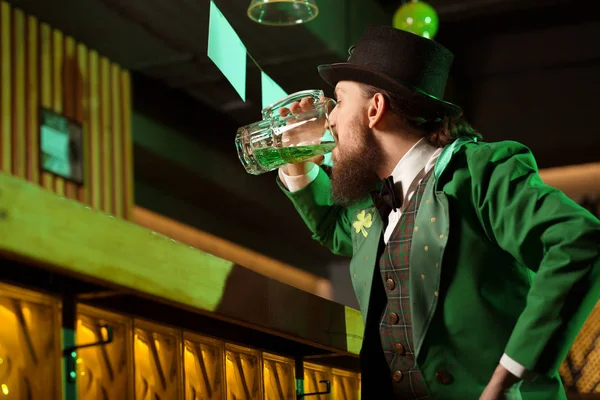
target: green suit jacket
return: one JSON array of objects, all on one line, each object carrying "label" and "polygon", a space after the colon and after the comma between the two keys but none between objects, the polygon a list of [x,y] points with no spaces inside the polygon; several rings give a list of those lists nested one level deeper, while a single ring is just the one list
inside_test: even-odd
[{"label": "green suit jacket", "polygon": [[[419,207],[411,246],[410,271],[410,287],[413,333],[417,360],[433,397],[437,399],[478,399],[504,352],[535,376],[515,387],[507,397],[517,399],[566,399],[557,371],[575,337],[600,296],[600,221],[557,189],[545,185],[539,177],[534,157],[526,147],[515,142],[482,143],[470,138],[461,138],[445,148],[435,166]],[[379,242],[383,231],[382,220],[370,199],[345,209],[331,202],[329,176],[321,169],[317,178],[304,189],[291,193],[280,184],[313,234],[313,238],[337,254],[352,257],[350,268],[354,290],[366,323]],[[441,369],[451,372],[454,378],[451,385],[442,385],[435,378],[435,372]]]}]

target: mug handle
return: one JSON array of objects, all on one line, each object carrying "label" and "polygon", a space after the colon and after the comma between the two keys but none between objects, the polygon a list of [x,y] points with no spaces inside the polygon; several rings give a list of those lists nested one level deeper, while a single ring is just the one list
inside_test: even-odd
[{"label": "mug handle", "polygon": [[271,119],[276,113],[280,108],[286,107],[295,102],[299,101],[303,98],[308,97],[312,97],[316,104],[321,99],[319,98],[324,97],[324,92],[321,90],[304,90],[291,94],[284,98],[266,107],[261,111],[263,120]]}]

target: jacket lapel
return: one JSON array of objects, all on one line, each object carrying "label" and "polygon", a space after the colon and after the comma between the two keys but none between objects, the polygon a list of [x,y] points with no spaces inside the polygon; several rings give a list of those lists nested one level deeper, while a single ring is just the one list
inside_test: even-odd
[{"label": "jacket lapel", "polygon": [[416,215],[410,255],[410,294],[414,343],[415,349],[415,357],[418,357],[424,338],[436,308],[439,292],[443,256],[449,233],[449,218],[447,197],[442,192],[436,193],[434,189],[436,183],[432,176],[427,185]]},{"label": "jacket lapel", "polygon": [[434,168],[434,172],[425,189],[416,216],[410,255],[410,291],[415,357],[418,357],[425,336],[434,314],[438,301],[443,257],[450,232],[450,222],[448,200],[446,194],[439,188],[441,177],[449,164],[454,154],[466,144],[478,140],[474,137],[461,137],[445,148],[440,155]]},{"label": "jacket lapel", "polygon": [[354,252],[350,265],[350,269],[353,286],[360,307],[364,322],[366,323],[367,312],[369,308],[369,302],[373,276],[380,237],[382,233],[382,221],[377,210],[373,207],[360,208],[354,212],[352,223],[352,236]]}]

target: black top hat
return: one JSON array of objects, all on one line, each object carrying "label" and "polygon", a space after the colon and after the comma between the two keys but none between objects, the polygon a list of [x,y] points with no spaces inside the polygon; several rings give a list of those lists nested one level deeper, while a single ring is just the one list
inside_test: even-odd
[{"label": "black top hat", "polygon": [[407,99],[412,106],[420,113],[419,117],[459,117],[463,112],[459,106],[443,100],[443,96],[453,58],[453,54],[443,46],[432,40],[404,31],[387,26],[374,26],[368,28],[353,49],[347,62],[318,66],[321,77],[333,87],[340,81],[347,80],[365,83],[390,92],[403,99]]}]

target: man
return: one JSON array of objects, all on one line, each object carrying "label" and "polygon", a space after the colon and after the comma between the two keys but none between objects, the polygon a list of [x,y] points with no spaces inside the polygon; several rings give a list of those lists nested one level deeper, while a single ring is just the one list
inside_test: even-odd
[{"label": "man", "polygon": [[[533,156],[527,148],[516,142],[484,143],[460,117],[461,108],[442,99],[453,56],[448,50],[431,40],[388,27],[370,27],[357,44],[347,63],[319,66],[320,76],[335,88],[337,103],[329,118],[337,139],[331,173],[312,163],[287,166],[279,170],[279,184],[295,206],[317,240],[337,254],[352,256],[350,267],[353,285],[366,326],[361,357],[363,399],[566,399],[557,370],[581,326],[600,297],[600,221],[557,190],[542,184]],[[282,115],[311,105],[305,100],[282,111]]]}]

